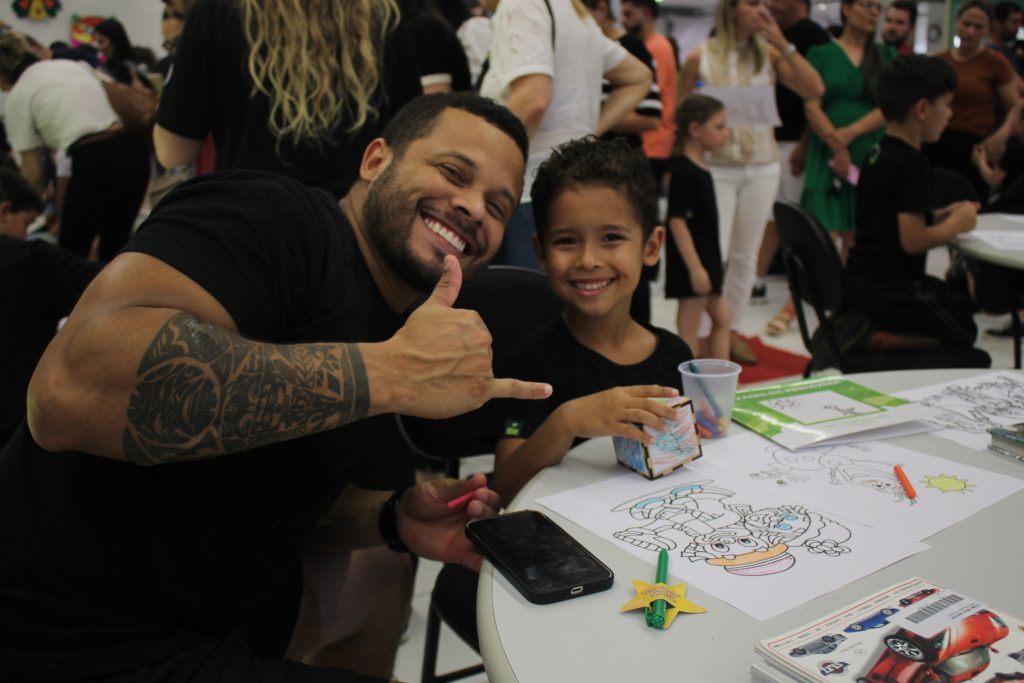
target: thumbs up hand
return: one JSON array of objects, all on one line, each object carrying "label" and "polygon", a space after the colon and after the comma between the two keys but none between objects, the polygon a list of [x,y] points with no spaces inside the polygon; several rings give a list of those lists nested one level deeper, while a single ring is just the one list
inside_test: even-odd
[{"label": "thumbs up hand", "polygon": [[447,418],[476,409],[492,398],[545,398],[551,394],[550,385],[493,377],[491,335],[476,311],[452,308],[462,287],[462,268],[454,255],[446,255],[444,261],[444,270],[431,295],[408,319],[403,327],[385,343],[360,345],[370,387],[371,413],[393,412],[427,418]]}]

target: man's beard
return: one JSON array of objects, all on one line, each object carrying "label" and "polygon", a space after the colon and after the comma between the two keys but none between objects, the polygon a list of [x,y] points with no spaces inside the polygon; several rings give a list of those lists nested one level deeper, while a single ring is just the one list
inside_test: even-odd
[{"label": "man's beard", "polygon": [[[416,256],[410,245],[414,221],[424,208],[419,201],[413,205],[408,198],[410,194],[397,179],[396,163],[392,162],[369,187],[363,207],[363,219],[367,237],[375,253],[388,268],[414,290],[424,293],[431,292],[443,273],[443,257],[439,252],[435,259],[424,260]],[[466,226],[466,220],[448,213],[439,217],[450,224],[459,226],[469,236],[471,253],[478,253],[482,246],[477,240],[477,228]],[[463,273],[467,280],[477,274],[477,269]]]}]

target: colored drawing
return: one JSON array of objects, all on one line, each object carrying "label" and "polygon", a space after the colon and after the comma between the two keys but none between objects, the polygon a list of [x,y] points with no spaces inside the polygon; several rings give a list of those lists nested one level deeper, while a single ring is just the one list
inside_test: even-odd
[{"label": "colored drawing", "polygon": [[936,477],[927,477],[922,481],[930,488],[938,489],[944,493],[955,492],[966,494],[973,491],[973,486],[966,481],[953,476],[943,474]]}]

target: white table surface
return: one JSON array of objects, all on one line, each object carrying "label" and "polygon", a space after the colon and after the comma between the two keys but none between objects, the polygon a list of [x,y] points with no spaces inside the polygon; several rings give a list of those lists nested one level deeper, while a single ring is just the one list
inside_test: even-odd
[{"label": "white table surface", "polygon": [[[543,470],[513,501],[509,509],[539,509],[548,514],[613,569],[616,584],[608,591],[549,605],[533,605],[485,561],[479,584],[477,615],[482,656],[491,682],[606,681],[620,682],[645,680],[726,683],[749,681],[749,665],[760,660],[753,651],[756,641],[786,631],[906,578],[919,576],[958,590],[1018,616],[1024,616],[1024,490],[925,540],[932,548],[763,622],[759,621],[691,585],[686,596],[709,610],[705,615],[680,615],[666,632],[648,628],[636,613],[619,614],[619,608],[635,595],[630,582],[635,578],[650,580],[654,566],[533,502],[540,497],[594,482],[607,475],[614,458],[609,439],[595,439],[573,450],[559,466]],[[974,451],[934,435],[926,434],[891,439],[892,444],[1024,479],[1024,463],[986,451]],[[986,370],[931,370],[870,373],[849,376],[862,384],[888,393],[990,372]],[[719,442],[705,442],[705,457],[712,459],[728,452],[728,437]]]},{"label": "white table surface", "polygon": [[[952,241],[953,246],[968,256],[975,259],[1014,269],[1024,270],[1024,250],[1000,250],[976,237],[971,233],[964,233]],[[979,214],[975,230],[1024,231],[1024,222],[1021,216],[1008,216],[1004,214]]]}]

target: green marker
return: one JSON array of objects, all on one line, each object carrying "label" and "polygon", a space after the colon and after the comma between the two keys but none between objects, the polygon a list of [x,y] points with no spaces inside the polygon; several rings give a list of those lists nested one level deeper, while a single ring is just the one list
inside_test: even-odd
[{"label": "green marker", "polygon": [[[662,628],[665,622],[666,601],[662,599],[658,599],[652,602],[651,607],[645,609],[645,615],[648,626],[655,628]],[[659,552],[656,579],[656,583],[664,585],[667,580],[667,573],[669,556],[667,551],[663,547]]]}]

